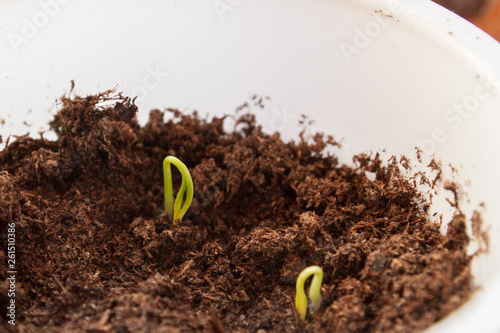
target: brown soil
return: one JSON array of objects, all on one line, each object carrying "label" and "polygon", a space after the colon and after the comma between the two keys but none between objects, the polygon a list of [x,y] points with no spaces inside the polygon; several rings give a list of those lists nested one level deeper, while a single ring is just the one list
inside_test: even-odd
[{"label": "brown soil", "polygon": [[[18,137],[0,153],[0,217],[3,233],[1,250],[6,248],[6,223],[15,222],[17,247],[16,328],[21,332],[406,332],[421,330],[447,315],[466,301],[471,295],[470,257],[465,250],[469,241],[465,228],[465,218],[458,212],[449,226],[447,237],[440,234],[438,225],[428,222],[413,182],[401,176],[394,164],[383,168],[378,157],[356,156],[357,168],[340,165],[335,157],[321,153],[326,146],[336,144],[332,138],[317,134],[310,144],[305,141],[284,143],[278,134],[270,136],[263,134],[250,114],[242,115],[238,122],[240,130],[230,133],[223,132],[224,118],[200,119],[196,113],[187,115],[175,110],[151,111],[148,124],[140,128],[134,117],[137,109],[128,98],[104,110],[95,106],[108,95],[63,99],[64,106],[50,124],[59,137],[56,141]],[[163,194],[162,161],[166,155],[176,155],[190,168],[196,190],[193,205],[182,223],[175,227],[163,214]],[[320,310],[301,323],[294,308],[295,280],[301,270],[310,265],[319,265],[325,270]],[[0,278],[5,281],[7,253],[1,252]],[[1,307],[5,310],[8,300],[5,282],[0,296]],[[0,330],[13,330],[3,315]],[[365,170],[377,173],[373,183],[365,175]]]}]

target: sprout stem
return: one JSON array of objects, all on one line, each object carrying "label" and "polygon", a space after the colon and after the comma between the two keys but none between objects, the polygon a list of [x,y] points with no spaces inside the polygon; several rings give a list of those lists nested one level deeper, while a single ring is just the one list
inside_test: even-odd
[{"label": "sprout stem", "polygon": [[309,298],[311,302],[311,308],[317,308],[321,301],[321,296],[320,289],[322,284],[323,276],[323,270],[318,266],[310,266],[303,270],[299,275],[297,279],[296,286],[296,294],[295,303],[297,311],[301,320],[305,320],[307,312],[307,298],[304,289],[305,282],[310,275],[314,275],[310,286],[309,293]]},{"label": "sprout stem", "polygon": [[[167,156],[163,162],[164,184],[165,206],[165,210],[169,216],[173,218],[173,224],[176,225],[177,221],[181,221],[183,217],[189,208],[193,198],[193,182],[187,166],[177,158],[173,156]],[[182,177],[182,183],[174,203],[173,194],[172,176],[170,164],[172,164],[177,167]],[[187,194],[183,206],[182,202],[184,198],[184,194]]]}]

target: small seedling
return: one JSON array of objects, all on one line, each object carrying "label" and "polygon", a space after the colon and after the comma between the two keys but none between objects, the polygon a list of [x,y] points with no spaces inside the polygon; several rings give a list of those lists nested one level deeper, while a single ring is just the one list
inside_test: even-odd
[{"label": "small seedling", "polygon": [[322,284],[323,276],[323,270],[318,266],[310,266],[303,270],[299,275],[297,279],[296,286],[296,291],[295,306],[301,320],[305,320],[307,312],[307,298],[304,290],[304,286],[306,281],[309,276],[314,275],[310,286],[309,293],[309,298],[311,302],[311,309],[315,309],[318,308],[321,302],[321,296],[320,289]]},{"label": "small seedling", "polygon": [[[165,210],[170,217],[172,217],[174,226],[181,221],[191,204],[193,197],[193,183],[192,178],[186,165],[177,158],[173,156],[167,156],[163,162],[164,184],[165,206]],[[171,167],[172,164],[177,167],[182,177],[182,183],[174,203]],[[186,193],[184,203],[182,206],[183,198]]]}]

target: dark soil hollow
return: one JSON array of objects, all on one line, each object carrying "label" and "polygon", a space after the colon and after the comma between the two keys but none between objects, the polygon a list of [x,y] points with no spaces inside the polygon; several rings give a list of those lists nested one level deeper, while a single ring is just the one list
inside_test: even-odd
[{"label": "dark soil hollow", "polygon": [[[151,111],[149,122],[142,128],[135,119],[137,108],[127,97],[112,107],[100,108],[96,105],[108,96],[102,95],[62,100],[65,105],[50,124],[59,137],[54,141],[24,137],[13,139],[0,154],[0,219],[3,230],[0,274],[2,282],[1,308],[7,307],[5,225],[15,221],[18,277],[16,299],[18,307],[15,328],[22,332],[409,332],[426,328],[464,303],[471,295],[470,257],[465,251],[470,238],[465,233],[465,218],[457,212],[444,237],[439,231],[439,225],[428,222],[419,205],[420,196],[411,180],[403,178],[393,165],[382,168],[378,157],[356,156],[358,169],[340,165],[335,157],[321,153],[326,146],[336,144],[333,138],[317,135],[310,141],[284,143],[277,134],[271,136],[263,134],[251,115],[240,116],[238,131],[226,134],[223,129],[224,118],[202,119],[195,113],[187,115],[175,110]],[[162,161],[166,155],[175,155],[187,165],[192,175],[196,191],[193,204],[181,224],[174,226],[164,215]],[[321,265],[325,274],[322,290],[323,300],[319,310],[300,323],[294,307],[295,281],[300,271],[311,265]],[[12,330],[3,315],[0,330]],[[364,171],[376,172],[376,179],[370,182]]]}]

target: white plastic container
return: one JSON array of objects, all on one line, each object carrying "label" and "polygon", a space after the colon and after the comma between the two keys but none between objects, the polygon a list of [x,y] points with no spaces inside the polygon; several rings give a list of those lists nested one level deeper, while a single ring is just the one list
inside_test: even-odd
[{"label": "white plastic container", "polygon": [[[307,114],[315,123],[310,131],[322,131],[343,140],[343,149],[337,152],[346,164],[354,152],[386,150],[385,156],[400,155],[414,156],[416,145],[424,150],[424,162],[433,156],[442,161],[445,168],[451,163],[458,169],[458,174],[445,173],[445,177],[457,179],[462,188],[460,201],[463,211],[470,217],[473,210],[480,209],[490,232],[490,253],[477,259],[473,268],[475,284],[482,287],[466,305],[431,328],[428,332],[500,332],[500,176],[498,170],[500,142],[500,44],[465,20],[429,1],[319,0],[246,0],[136,1],[57,0],[23,1],[5,0],[0,3],[0,117],[7,122],[0,130],[2,136],[46,129],[55,100],[70,89],[70,80],[75,80],[77,94],[91,94],[117,86],[126,94],[137,95],[141,121],[145,120],[151,108],[173,107],[213,114],[229,113],[253,95],[270,97],[266,108],[259,113],[259,120],[268,131],[281,130],[286,138],[296,136],[300,114]],[[433,209],[446,219],[451,212],[444,202],[449,193],[440,191]],[[23,121],[32,125],[24,128]]]}]

